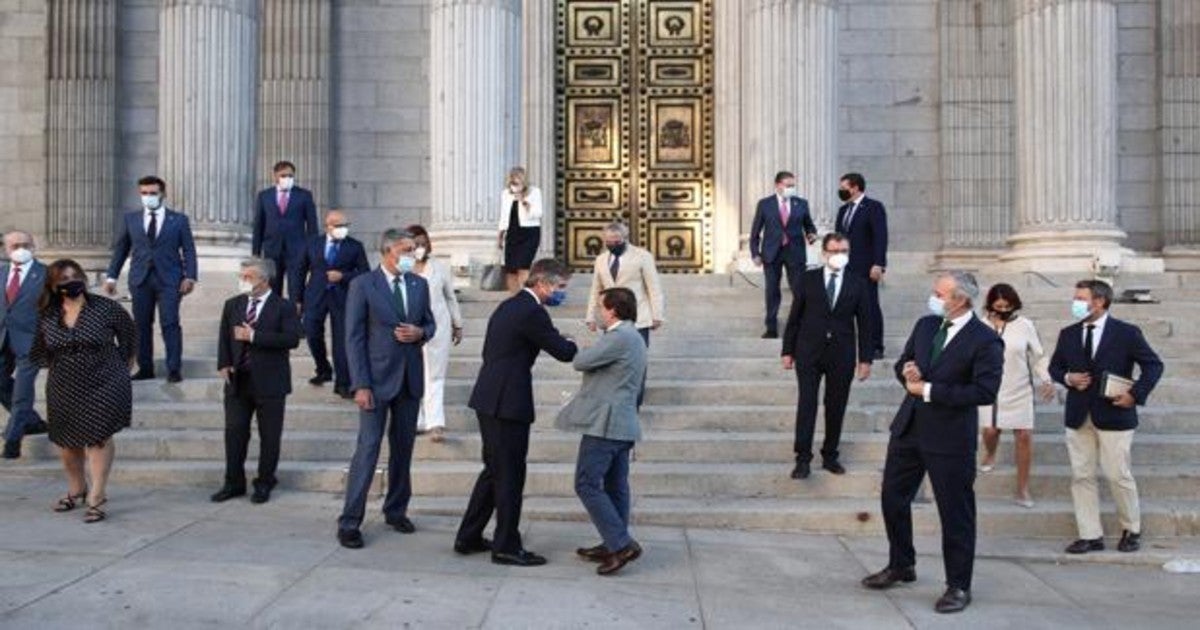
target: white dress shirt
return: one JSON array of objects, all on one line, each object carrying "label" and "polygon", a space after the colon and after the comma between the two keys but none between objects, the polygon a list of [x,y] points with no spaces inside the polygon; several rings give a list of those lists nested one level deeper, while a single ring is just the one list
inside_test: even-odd
[{"label": "white dress shirt", "polygon": [[19,274],[19,279],[18,284],[23,286],[25,280],[34,261],[32,259],[30,262],[18,265],[18,264],[10,261],[10,268],[11,270],[9,276],[4,279],[5,283],[4,286],[6,289],[11,280],[13,274]]},{"label": "white dress shirt", "polygon": [[[1088,358],[1094,358],[1102,337],[1108,317],[1108,313],[1106,313],[1090,324],[1094,326],[1092,333],[1093,344],[1092,347],[1092,357]],[[1081,335],[1081,346],[1085,346],[1086,342],[1087,332],[1089,324],[1085,322],[1082,326]]]},{"label": "white dress shirt", "polygon": [[143,213],[143,226],[148,235],[151,217],[157,214],[156,231],[156,235],[161,232],[163,220],[165,215],[161,206],[155,210],[145,209]]},{"label": "white dress shirt", "polygon": [[831,276],[832,275],[836,274],[835,287],[833,299],[832,303],[830,304],[831,308],[836,303],[841,291],[843,284],[845,269],[838,271],[834,271],[827,265],[823,267],[823,281],[822,286],[823,288],[827,287]]},{"label": "white dress shirt", "polygon": [[[951,320],[951,326],[947,329],[945,342],[943,345],[943,350],[949,345],[951,341],[965,326],[974,316],[973,311],[969,310],[960,316]],[[931,394],[931,383],[925,381],[923,391],[923,398],[926,403],[931,402],[930,398]]]}]

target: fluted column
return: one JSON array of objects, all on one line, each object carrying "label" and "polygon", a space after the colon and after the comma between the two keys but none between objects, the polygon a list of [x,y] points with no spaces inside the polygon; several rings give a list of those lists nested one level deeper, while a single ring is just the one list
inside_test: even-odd
[{"label": "fluted column", "polygon": [[1116,179],[1117,169],[1117,109],[1116,80],[1117,10],[1112,0],[1017,0],[1014,26],[1017,162],[1017,231],[1010,239],[1009,259],[1027,259],[1054,271],[1075,266],[1090,267],[1092,257],[1106,251],[1118,251],[1126,234],[1117,227]]},{"label": "fluted column", "polygon": [[280,160],[289,160],[297,165],[297,177],[299,184],[312,190],[319,208],[325,210],[331,195],[330,110],[331,0],[262,0],[259,83],[259,144],[255,181],[262,186],[270,185],[272,166]]},{"label": "fluted column", "polygon": [[51,245],[61,247],[103,247],[111,241],[114,224],[116,126],[115,83],[117,0],[96,0],[89,2],[51,0],[48,4],[48,43],[46,175],[47,233]]},{"label": "fluted column", "polygon": [[779,169],[796,173],[798,193],[809,200],[811,212],[819,227],[831,228],[836,212],[836,190],[839,174],[836,169],[837,143],[838,10],[836,0],[749,0],[743,3],[744,36],[742,42],[744,57],[742,145],[744,169],[742,229],[748,231],[756,200],[773,190],[772,178]]},{"label": "fluted column", "polygon": [[164,0],[160,15],[160,67],[159,135],[160,174],[168,183],[168,204],[189,214],[197,240],[229,243],[244,235],[249,225],[255,183],[255,108],[259,0]]},{"label": "fluted column", "polygon": [[1161,11],[1162,56],[1163,168],[1163,216],[1165,251],[1170,269],[1200,269],[1200,146],[1200,6],[1193,0],[1163,0]]},{"label": "fluted column", "polygon": [[[495,254],[496,227],[500,211],[499,197],[507,170],[518,163],[521,110],[521,0],[432,0],[430,72],[431,92],[431,229],[442,251],[469,252],[476,260],[490,260]],[[553,211],[554,183],[552,179],[531,181],[542,189],[547,211]]]},{"label": "fluted column", "polygon": [[531,181],[542,189],[545,209],[541,229],[541,255],[551,256],[555,253],[556,163],[556,148],[554,142],[555,108],[554,88],[555,76],[555,13],[556,3],[545,0],[524,0],[522,4],[523,13],[522,28],[522,46],[521,133],[522,143],[521,160],[528,171]]},{"label": "fluted column", "polygon": [[[742,168],[742,157],[738,148],[742,142],[742,45],[743,19],[742,0],[714,0],[714,107],[715,143],[720,149],[715,154],[713,221],[714,271],[723,272],[736,268],[735,259],[742,245],[741,234],[749,229],[749,223],[741,224],[742,209],[746,206],[742,198],[743,173]],[[756,184],[752,189],[757,192],[762,189],[761,176],[754,176]]]}]

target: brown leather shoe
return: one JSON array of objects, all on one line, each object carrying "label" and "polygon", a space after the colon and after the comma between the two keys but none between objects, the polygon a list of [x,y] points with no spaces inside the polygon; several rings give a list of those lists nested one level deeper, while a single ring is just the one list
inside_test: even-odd
[{"label": "brown leather shoe", "polygon": [[642,553],[642,548],[635,540],[624,548],[608,555],[604,559],[602,563],[597,569],[597,573],[601,575],[612,575],[621,569],[627,564],[639,558]]},{"label": "brown leather shoe", "polygon": [[578,548],[576,552],[578,556],[585,560],[595,562],[603,562],[609,554],[608,549],[602,544],[600,544],[595,546],[587,548]]}]

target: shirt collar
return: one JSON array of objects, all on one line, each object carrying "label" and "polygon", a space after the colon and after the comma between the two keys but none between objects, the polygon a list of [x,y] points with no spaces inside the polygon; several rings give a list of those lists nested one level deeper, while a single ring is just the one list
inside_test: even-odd
[{"label": "shirt collar", "polygon": [[530,295],[541,305],[541,300],[533,290],[528,287],[523,287],[523,291],[528,293]]},{"label": "shirt collar", "polygon": [[265,293],[258,297],[252,296],[248,296],[251,302],[256,301],[260,304],[264,304],[266,300],[271,296],[272,290],[268,289]]},{"label": "shirt collar", "polygon": [[856,197],[850,200],[850,203],[856,206],[860,204],[865,197],[865,192],[862,192]]},{"label": "shirt collar", "polygon": [[615,323],[605,329],[605,332],[611,332],[619,327],[623,323],[623,320],[617,320]]},{"label": "shirt collar", "polygon": [[381,264],[379,268],[384,274],[388,284],[390,286],[394,284],[396,277],[403,281],[404,277],[404,274],[392,274],[385,266]]},{"label": "shirt collar", "polygon": [[[1090,324],[1094,326],[1094,330],[1099,330],[1103,329],[1110,314],[1106,313],[1096,320]],[[1088,324],[1084,324],[1085,330]]]},{"label": "shirt collar", "polygon": [[973,316],[973,311],[968,309],[964,314],[958,317],[951,320],[951,328],[960,328],[968,322]]}]

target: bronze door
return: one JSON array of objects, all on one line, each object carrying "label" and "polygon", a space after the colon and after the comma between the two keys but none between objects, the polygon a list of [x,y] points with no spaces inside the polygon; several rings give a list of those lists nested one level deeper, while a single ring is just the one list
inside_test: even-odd
[{"label": "bronze door", "polygon": [[652,251],[664,272],[700,273],[712,270],[713,93],[712,88],[712,0],[557,0],[556,122],[557,167],[557,234],[559,255],[574,269],[591,269],[595,256],[602,251],[602,227],[618,218],[630,225],[631,241]]}]

